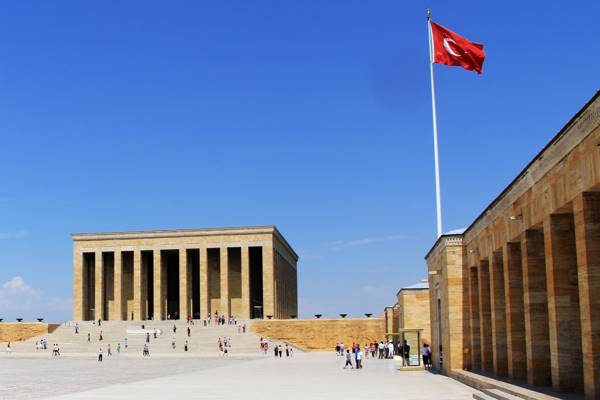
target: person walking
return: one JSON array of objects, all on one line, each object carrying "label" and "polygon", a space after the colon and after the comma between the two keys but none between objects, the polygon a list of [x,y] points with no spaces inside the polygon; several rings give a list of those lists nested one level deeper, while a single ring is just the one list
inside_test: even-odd
[{"label": "person walking", "polygon": [[120,354],[121,348],[121,346],[120,341],[117,345],[117,353]]},{"label": "person walking", "polygon": [[157,329],[155,328],[154,327],[153,334],[154,339],[158,338],[157,337]]},{"label": "person walking", "polygon": [[124,347],[126,351],[128,348],[128,340],[126,336],[124,339]]},{"label": "person walking", "polygon": [[107,346],[107,356],[110,356],[108,357],[112,356],[111,348],[110,343]]},{"label": "person walking", "polygon": [[187,334],[188,338],[191,337],[191,330],[189,326],[187,328]]},{"label": "person walking", "polygon": [[172,337],[171,345],[172,343],[172,349],[175,349],[176,347],[176,339],[174,334]]},{"label": "person walking", "polygon": [[354,368],[351,360],[352,358],[349,350],[346,350],[346,359],[345,364],[343,369],[346,369],[349,365],[352,370]]},{"label": "person walking", "polygon": [[144,357],[149,356],[149,352],[148,345],[146,344],[144,344],[143,351],[143,355]]},{"label": "person walking", "polygon": [[75,334],[78,334],[79,330],[79,327],[77,322],[75,325]]},{"label": "person walking", "polygon": [[9,355],[10,356],[12,352],[11,344],[10,340],[7,344],[7,348],[6,349],[7,355]]},{"label": "person walking", "polygon": [[188,352],[188,342],[187,340],[185,341],[184,350],[186,352]]},{"label": "person walking", "polygon": [[91,342],[91,336],[89,332],[88,331],[87,338],[88,343]]},{"label": "person walking", "polygon": [[173,327],[173,333],[175,334],[177,329],[176,324],[174,324]]},{"label": "person walking", "polygon": [[150,341],[150,335],[148,331],[146,334],[146,343],[149,343]]},{"label": "person walking", "polygon": [[100,346],[98,353],[98,362],[102,362],[103,360],[102,346],[101,348]]},{"label": "person walking", "polygon": [[102,341],[103,339],[103,332],[104,331],[100,330],[99,337],[99,341]]},{"label": "person walking", "polygon": [[363,355],[359,345],[356,351],[356,368],[358,369],[362,369],[362,359]]}]

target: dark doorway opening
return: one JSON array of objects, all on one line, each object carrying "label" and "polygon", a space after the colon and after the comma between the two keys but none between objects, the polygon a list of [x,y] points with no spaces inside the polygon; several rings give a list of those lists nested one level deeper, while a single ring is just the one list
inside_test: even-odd
[{"label": "dark doorway opening", "polygon": [[263,319],[263,268],[262,247],[249,247],[250,296],[251,319]]},{"label": "dark doorway opening", "polygon": [[165,250],[163,253],[167,278],[167,315],[169,319],[179,319],[179,294],[180,296],[179,287],[179,250]]},{"label": "dark doorway opening", "polygon": [[84,305],[83,303],[84,320],[95,320],[95,253],[83,253],[83,269],[82,273],[83,287],[83,293]]},{"label": "dark doorway opening", "polygon": [[189,249],[187,255],[188,267],[191,271],[188,276],[191,276],[191,299],[192,305],[191,314],[194,319],[200,319],[200,253],[199,249]]},{"label": "dark doorway opening", "polygon": [[153,250],[147,251],[141,251],[142,272],[143,280],[145,284],[146,301],[145,302],[145,315],[142,316],[143,318],[148,320],[153,319],[154,309],[154,285],[153,287],[154,279],[154,267]]}]

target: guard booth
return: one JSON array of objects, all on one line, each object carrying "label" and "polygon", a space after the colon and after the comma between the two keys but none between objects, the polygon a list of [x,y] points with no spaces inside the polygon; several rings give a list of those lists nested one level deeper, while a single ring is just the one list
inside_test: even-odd
[{"label": "guard booth", "polygon": [[424,367],[422,359],[422,340],[421,340],[423,329],[399,328],[397,333],[386,333],[386,340],[387,344],[391,340],[394,346],[394,359],[397,369],[407,371],[414,370],[424,370]]}]

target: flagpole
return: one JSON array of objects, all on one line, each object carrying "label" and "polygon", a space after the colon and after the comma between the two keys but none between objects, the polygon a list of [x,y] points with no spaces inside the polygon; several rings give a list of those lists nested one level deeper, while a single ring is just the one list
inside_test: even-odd
[{"label": "flagpole", "polygon": [[430,21],[430,11],[428,7],[427,12],[428,38],[429,46],[430,69],[431,85],[431,93],[432,103],[433,123],[434,145],[435,169],[436,191],[437,224],[437,230],[438,238],[442,236],[442,218],[441,205],[440,182],[439,161],[438,146],[437,123],[436,110],[435,95],[434,82],[433,61],[434,61],[432,45],[432,35]]}]

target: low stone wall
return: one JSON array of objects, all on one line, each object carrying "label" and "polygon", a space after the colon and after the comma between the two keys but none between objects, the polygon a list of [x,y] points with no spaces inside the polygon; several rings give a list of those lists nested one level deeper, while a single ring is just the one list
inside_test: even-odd
[{"label": "low stone wall", "polygon": [[57,324],[37,323],[16,322],[14,323],[0,323],[0,342],[10,342],[26,340],[33,337],[50,333],[52,333],[58,326]]},{"label": "low stone wall", "polygon": [[338,342],[344,342],[346,349],[354,342],[361,344],[361,347],[370,342],[378,342],[385,339],[385,323],[383,318],[359,318],[355,319],[344,319],[268,320],[253,321],[250,330],[260,336],[266,337],[271,340],[284,341],[305,350],[314,351],[333,351]]}]

